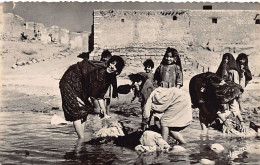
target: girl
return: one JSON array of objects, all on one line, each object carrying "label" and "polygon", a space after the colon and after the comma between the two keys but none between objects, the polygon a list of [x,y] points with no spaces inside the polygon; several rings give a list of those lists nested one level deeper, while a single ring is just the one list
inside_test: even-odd
[{"label": "girl", "polygon": [[[246,54],[245,53],[241,53],[241,55],[240,53],[236,59],[236,62],[238,70],[239,76],[239,83],[244,89],[247,86],[248,82],[252,80],[252,75],[250,70],[248,66],[248,58]],[[243,110],[241,103],[242,96],[241,94],[238,100],[240,111],[244,111]]]},{"label": "girl", "polygon": [[143,115],[142,116],[142,128],[144,129],[150,126],[150,120],[154,113],[161,113],[160,121],[163,140],[167,141],[169,133],[180,143],[186,143],[183,137],[179,132],[184,129],[191,123],[192,119],[192,113],[190,100],[188,95],[183,91],[177,88],[165,88],[154,86],[152,80],[146,78],[140,74],[130,74],[129,77],[136,89],[139,93],[138,97],[140,97],[141,106]]},{"label": "girl", "polygon": [[176,49],[168,47],[160,65],[159,66],[156,70],[154,75],[154,79],[155,81],[158,85],[159,86],[166,88],[175,87],[180,88],[183,84],[183,76],[181,63],[180,58]]},{"label": "girl", "polygon": [[[221,84],[223,84],[226,82],[232,81],[233,82],[237,84],[239,84],[238,68],[237,67],[236,62],[232,54],[228,53],[225,53],[222,58],[222,60],[220,64],[216,73],[222,80]],[[238,103],[237,99],[235,99],[228,104],[229,108],[230,111],[225,111],[223,110],[218,112],[218,115],[222,121],[225,121],[227,117],[228,116],[229,116],[231,112],[237,117],[240,122],[242,132],[245,132],[245,124],[240,112]]]},{"label": "girl", "polygon": [[93,113],[93,105],[89,102],[90,96],[98,100],[99,105],[103,113],[106,112],[106,109],[104,101],[104,96],[107,90],[111,83],[111,79],[117,76],[116,75],[120,74],[125,64],[122,58],[118,56],[112,56],[108,61],[106,66],[103,64],[94,63],[86,59],[73,65],[69,67],[60,80],[59,85],[61,93],[62,101],[62,106],[64,113],[66,121],[72,121],[76,132],[79,138],[84,138],[84,132],[86,121],[87,116],[89,113]]}]

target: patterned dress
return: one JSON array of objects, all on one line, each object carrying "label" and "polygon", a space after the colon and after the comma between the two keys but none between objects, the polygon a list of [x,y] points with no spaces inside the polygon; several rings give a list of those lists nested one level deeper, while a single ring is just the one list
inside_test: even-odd
[{"label": "patterned dress", "polygon": [[178,85],[182,86],[183,84],[183,74],[181,70],[180,66],[179,66],[175,64],[169,65],[165,65],[161,64],[156,70],[154,76],[154,80],[156,80],[159,87],[160,86],[166,88],[176,87]]},{"label": "patterned dress", "polygon": [[99,98],[103,98],[108,88],[111,83],[110,79],[114,79],[115,75],[108,74],[105,67],[104,63],[100,63],[87,60],[82,61],[77,63],[69,67],[62,77],[59,84],[62,100],[62,106],[64,113],[66,121],[74,121],[82,119],[84,121],[85,121],[89,113],[94,113],[93,107],[89,100],[89,96],[97,99]]}]

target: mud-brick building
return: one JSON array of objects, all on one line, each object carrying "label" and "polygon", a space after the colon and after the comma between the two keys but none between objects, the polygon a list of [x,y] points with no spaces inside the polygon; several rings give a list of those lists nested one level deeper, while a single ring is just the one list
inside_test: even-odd
[{"label": "mud-brick building", "polygon": [[154,10],[149,11],[117,10],[99,10],[94,12],[94,49],[93,53],[96,55],[101,53],[103,49],[107,49],[111,50],[114,54],[118,54],[122,55],[127,54],[131,56],[139,55],[143,56],[148,55],[153,56],[160,55],[164,52],[166,47],[170,46],[174,47],[183,45],[179,44],[186,37],[189,30],[189,15],[187,10],[164,11],[160,11]]},{"label": "mud-brick building", "polygon": [[194,42],[198,44],[202,44],[203,42],[207,42],[211,43],[215,46],[218,51],[223,49],[220,47],[225,47],[227,45],[233,44],[237,45],[250,44],[250,41],[260,41],[260,34],[259,36],[260,25],[257,21],[257,17],[260,11],[244,10],[211,10],[213,11],[207,10],[190,10],[189,13],[190,22],[190,26],[189,30],[193,38]]},{"label": "mud-brick building", "polygon": [[221,51],[227,46],[240,46],[244,44],[250,44],[253,42],[260,42],[260,35],[257,35],[260,29],[258,18],[260,11],[250,10],[168,10],[95,10],[93,14],[94,18],[93,28],[94,40],[94,49],[91,56],[98,56],[105,49],[109,49],[116,55],[126,55],[130,60],[141,61],[151,56],[155,59],[161,59],[161,55],[163,55],[167,47],[174,47],[180,52],[184,52],[192,46],[205,45],[213,45],[212,51]]}]

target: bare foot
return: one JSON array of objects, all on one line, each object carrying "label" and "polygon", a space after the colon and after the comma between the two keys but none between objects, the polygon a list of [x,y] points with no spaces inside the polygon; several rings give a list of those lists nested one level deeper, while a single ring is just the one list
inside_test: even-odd
[{"label": "bare foot", "polygon": [[104,119],[111,118],[111,116],[107,115],[103,115],[105,116],[101,119]]}]

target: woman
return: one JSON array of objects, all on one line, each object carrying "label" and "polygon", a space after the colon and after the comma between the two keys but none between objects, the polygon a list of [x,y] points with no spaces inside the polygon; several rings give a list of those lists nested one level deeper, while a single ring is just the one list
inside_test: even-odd
[{"label": "woman", "polygon": [[[247,87],[248,82],[252,80],[252,75],[248,65],[248,58],[246,54],[244,53],[240,53],[236,59],[237,69],[238,67],[239,80],[239,84],[245,89],[246,85]],[[241,94],[238,100],[240,111],[243,111],[243,108],[241,102],[242,96]]]},{"label": "woman", "polygon": [[[224,116],[219,112],[223,109],[223,104],[228,104],[236,99],[242,94],[243,90],[241,86],[231,81],[224,83],[223,83],[221,78],[217,75],[215,73],[207,72],[206,73],[202,73],[195,76],[191,78],[189,86],[189,90],[191,98],[191,101],[193,105],[193,108],[199,108],[199,118],[202,130],[205,134],[207,132],[209,125],[213,123],[220,114],[220,117]],[[228,126],[228,124],[224,121],[226,121],[225,117],[221,118],[225,125]],[[239,110],[237,113],[241,114],[240,113]],[[237,115],[240,116],[242,115]]]},{"label": "woman", "polygon": [[138,96],[140,99],[142,111],[143,112],[142,127],[143,129],[149,127],[151,116],[152,118],[153,113],[160,113],[161,115],[160,121],[162,132],[162,138],[167,142],[169,133],[180,143],[187,143],[182,136],[179,131],[184,129],[191,123],[192,119],[192,113],[190,101],[189,96],[183,91],[177,88],[164,88],[158,87],[153,84],[152,80],[146,78],[140,74],[130,74],[129,77],[135,87],[135,90],[139,92]]},{"label": "woman", "polygon": [[175,87],[179,88],[183,86],[183,76],[181,62],[178,52],[176,49],[168,47],[163,58],[161,63],[157,69],[156,70],[154,75],[154,79],[157,84],[162,87],[167,88]]},{"label": "woman", "polygon": [[72,121],[74,125],[75,130],[79,138],[84,138],[84,132],[86,121],[87,115],[94,112],[93,106],[89,100],[92,97],[97,100],[103,113],[106,112],[106,109],[104,101],[104,96],[113,79],[116,75],[120,74],[125,64],[122,58],[118,56],[113,56],[107,61],[107,66],[102,63],[95,63],[90,61],[86,59],[71,66],[67,70],[62,77],[59,84],[62,100],[62,106],[64,113],[66,121]]},{"label": "woman", "polygon": [[[222,60],[220,64],[216,73],[221,79],[222,77],[222,81],[221,83],[223,84],[227,82],[233,82],[237,84],[239,84],[239,79],[238,70],[235,59],[232,54],[228,53],[225,53],[222,58]],[[226,119],[231,113],[232,112],[234,116],[236,116],[240,123],[242,132],[244,132],[246,131],[245,126],[245,124],[240,112],[238,101],[238,98],[235,99],[227,104],[229,109],[229,111],[227,111],[223,110],[218,112],[218,115],[221,120],[225,121]]]}]

